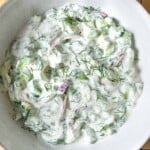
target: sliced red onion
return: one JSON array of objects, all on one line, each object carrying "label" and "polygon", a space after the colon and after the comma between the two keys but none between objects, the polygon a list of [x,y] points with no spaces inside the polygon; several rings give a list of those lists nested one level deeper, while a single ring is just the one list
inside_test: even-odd
[{"label": "sliced red onion", "polygon": [[64,93],[66,90],[69,84],[69,80],[66,81],[59,86],[58,89],[59,91]]},{"label": "sliced red onion", "polygon": [[109,16],[104,12],[100,12],[100,15],[104,17],[105,17]]}]

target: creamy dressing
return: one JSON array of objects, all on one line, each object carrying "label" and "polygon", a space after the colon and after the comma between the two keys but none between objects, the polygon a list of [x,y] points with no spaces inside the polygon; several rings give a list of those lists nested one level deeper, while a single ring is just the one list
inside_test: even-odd
[{"label": "creamy dressing", "polygon": [[132,48],[132,35],[116,22],[116,20],[110,17],[99,9],[91,7],[85,7],[72,4],[68,4],[58,8],[51,9],[43,16],[34,16],[13,45],[7,57],[6,61],[3,65],[1,74],[3,83],[5,87],[8,91],[11,99],[17,111],[16,119],[22,119],[26,128],[30,129],[39,135],[42,139],[48,143],[57,144],[68,144],[76,141],[82,137],[88,143],[94,143],[103,137],[111,134],[117,131],[120,126],[124,123],[130,110],[132,109],[140,95],[143,87],[143,84],[138,74],[138,70],[136,67],[135,52]]}]

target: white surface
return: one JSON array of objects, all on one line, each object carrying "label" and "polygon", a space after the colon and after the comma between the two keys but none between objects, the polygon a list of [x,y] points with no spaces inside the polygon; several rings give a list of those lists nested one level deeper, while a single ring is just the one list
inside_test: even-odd
[{"label": "white surface", "polygon": [[[150,111],[150,99],[149,101],[150,93],[150,79],[149,81],[150,73],[150,58],[149,60],[150,52],[150,17],[138,3],[134,0],[76,0],[76,3],[82,4],[86,4],[96,6],[101,6],[102,9],[110,15],[118,19],[123,26],[134,34],[135,44],[136,49],[139,51],[139,63],[141,70],[141,75],[144,82],[144,90],[142,95],[138,102],[136,107],[131,115],[128,120],[123,127],[121,127],[118,133],[108,137],[98,143],[91,145],[85,146],[87,145],[76,144],[65,146],[59,146],[50,148],[37,140],[31,133],[20,128],[20,124],[18,124],[12,120],[11,110],[11,106],[8,99],[5,95],[0,94],[0,142],[5,145],[8,150],[46,150],[50,149],[73,150],[79,149],[94,150],[137,150],[146,140],[150,135],[150,121],[149,117]],[[65,3],[65,0],[25,0],[10,0],[0,11],[0,61],[2,61],[4,57],[4,53],[12,41],[15,37],[16,33],[23,27],[23,25],[34,12],[42,12],[53,6],[57,6]]]}]

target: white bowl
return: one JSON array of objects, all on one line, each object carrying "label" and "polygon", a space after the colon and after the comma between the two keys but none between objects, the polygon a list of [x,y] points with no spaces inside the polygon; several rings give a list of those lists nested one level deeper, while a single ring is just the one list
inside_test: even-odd
[{"label": "white bowl", "polygon": [[[113,16],[119,20],[121,24],[134,34],[136,48],[139,50],[139,65],[141,69],[141,75],[144,82],[144,89],[143,93],[141,97],[138,101],[137,105],[131,115],[127,121],[119,130],[116,134],[110,136],[105,138],[99,142],[93,145],[74,144],[65,146],[56,146],[50,147],[39,141],[38,141],[36,137],[27,131],[21,128],[19,123],[16,123],[12,118],[12,108],[8,98],[5,94],[0,94],[0,142],[9,150],[46,150],[50,149],[73,150],[78,150],[82,149],[91,150],[137,150],[145,141],[150,135],[150,120],[149,116],[150,112],[150,91],[150,79],[149,81],[150,73],[150,58],[149,60],[150,52],[150,17],[138,3],[134,0],[74,0],[78,4],[86,5],[101,6],[101,8],[111,16]],[[13,40],[14,40],[17,33],[23,26],[32,15],[36,13],[40,14],[53,6],[57,6],[62,5],[68,1],[65,0],[11,0],[3,6],[0,10],[0,62],[4,60],[4,56],[5,52],[8,48]]]}]

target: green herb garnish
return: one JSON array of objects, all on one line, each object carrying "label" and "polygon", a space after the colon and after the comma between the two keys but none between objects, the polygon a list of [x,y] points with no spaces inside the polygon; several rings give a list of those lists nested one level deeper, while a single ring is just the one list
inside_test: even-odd
[{"label": "green herb garnish", "polygon": [[68,88],[68,90],[71,94],[75,94],[77,92],[77,88],[76,90],[73,86],[70,85]]},{"label": "green herb garnish", "polygon": [[75,25],[79,23],[79,22],[83,22],[83,20],[77,17],[74,18],[74,17],[69,16],[65,18],[65,20],[68,24]]},{"label": "green herb garnish", "polygon": [[86,76],[84,72],[80,71],[76,72],[75,76],[77,79],[84,80],[88,80],[88,77]]},{"label": "green herb garnish", "polygon": [[[46,66],[44,70],[45,77],[46,76],[49,80],[49,78],[58,76],[58,72],[57,68],[53,68],[49,66]],[[62,67],[62,64],[61,65]]]}]

